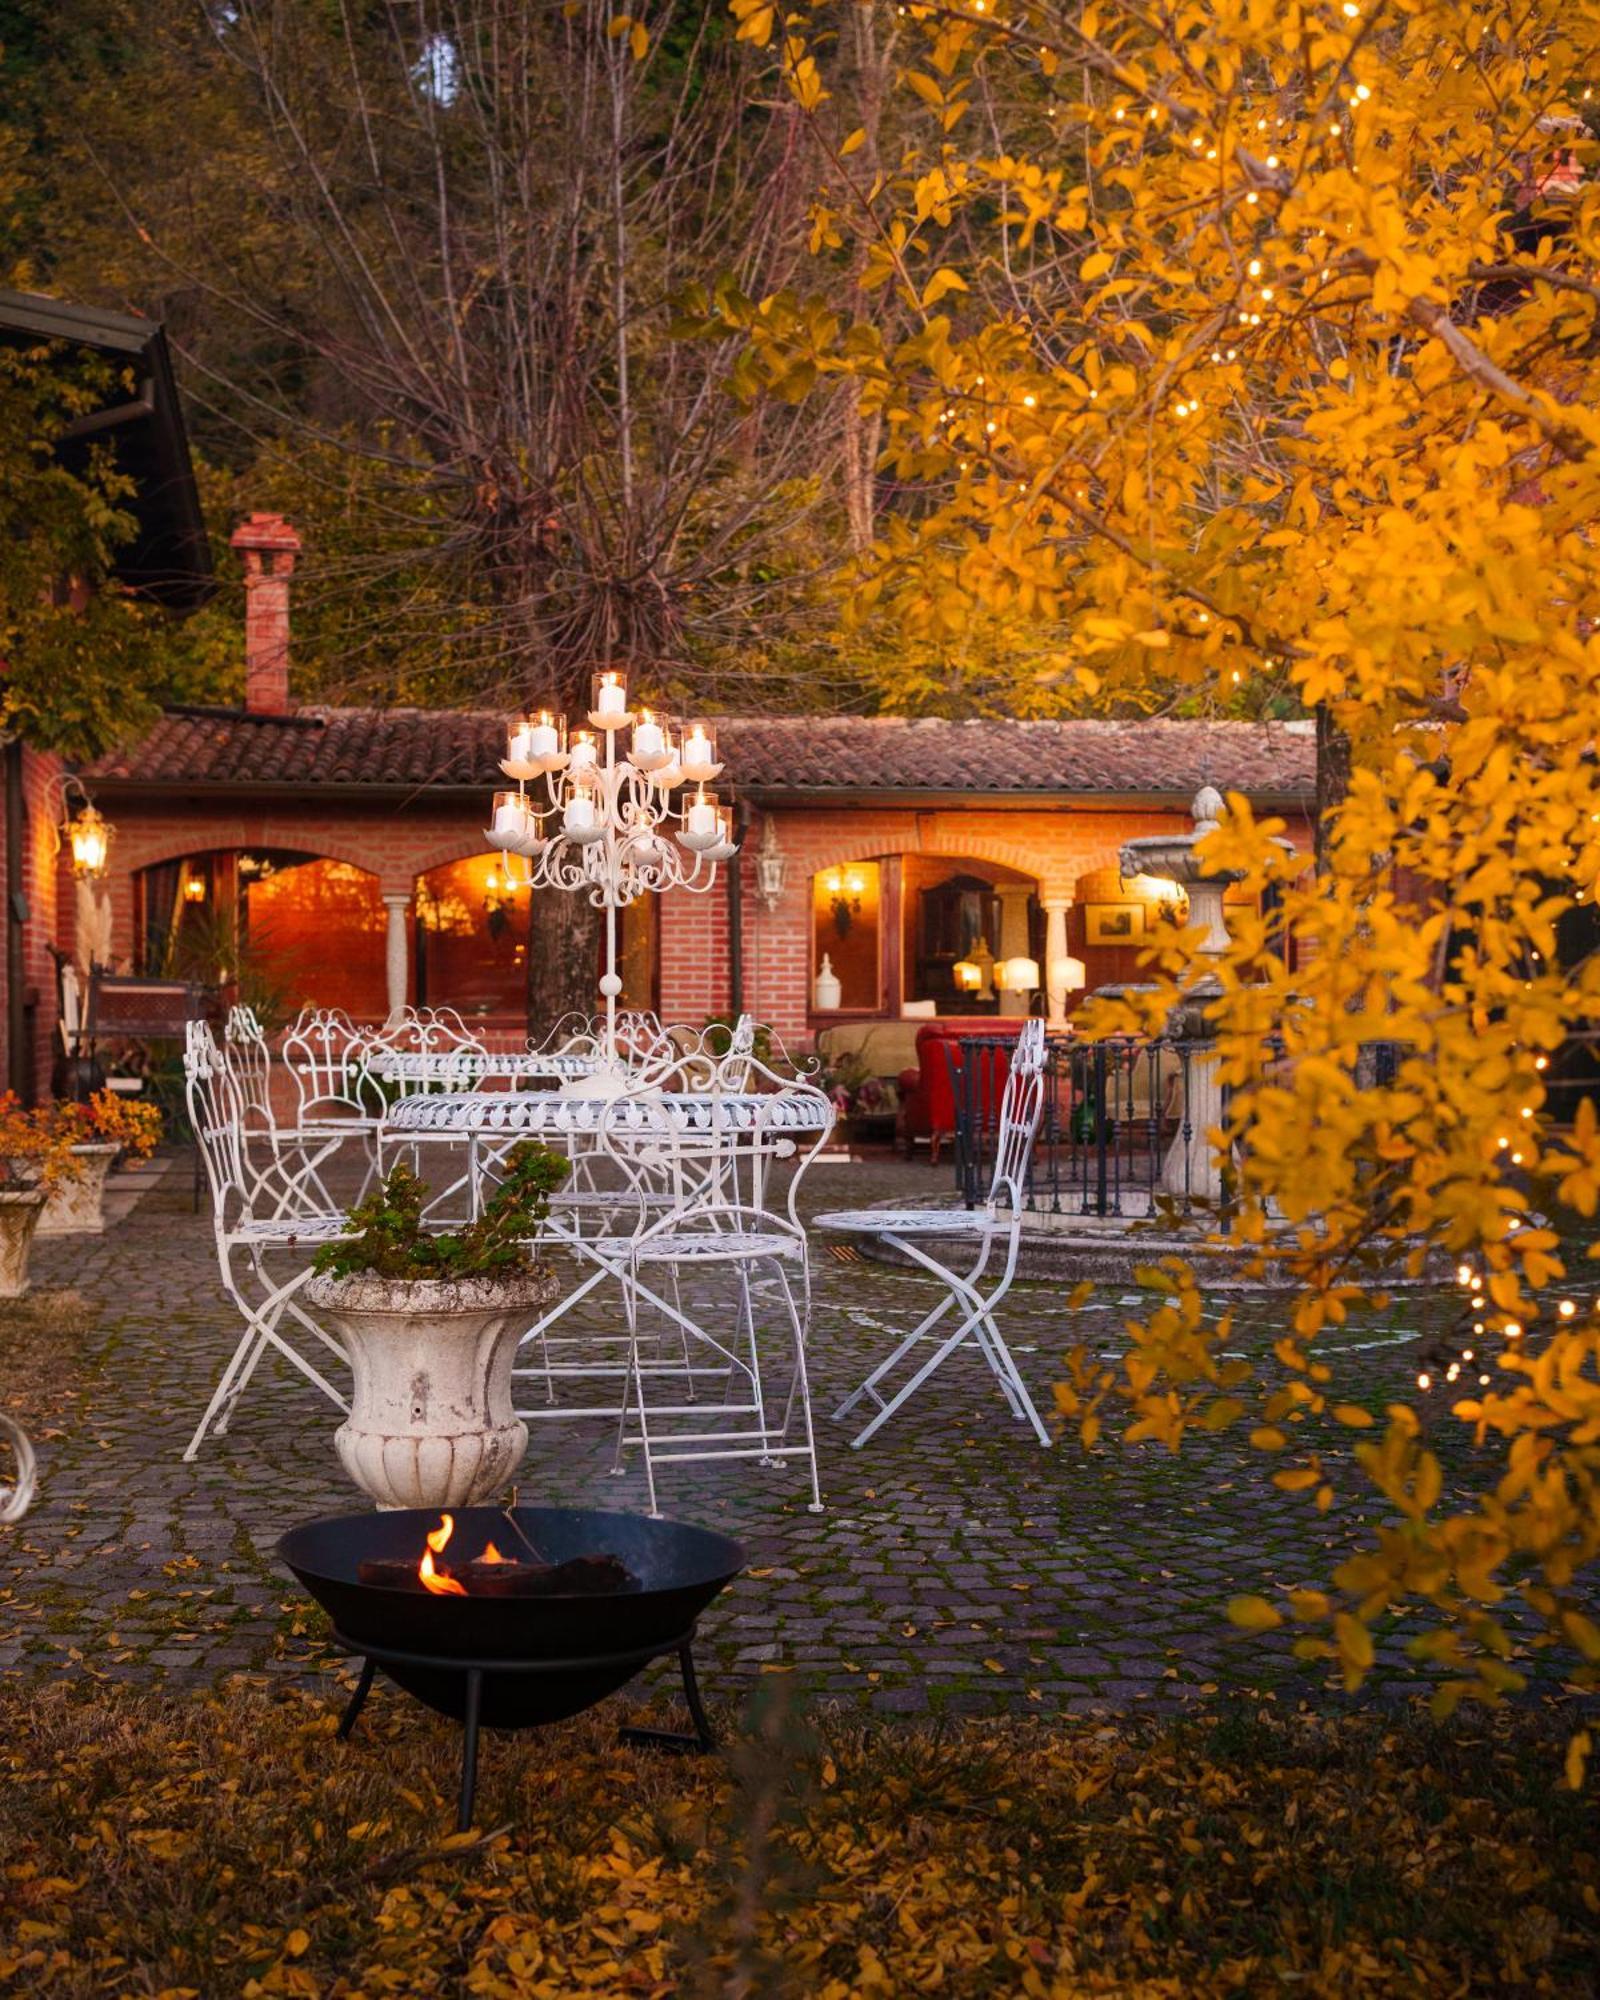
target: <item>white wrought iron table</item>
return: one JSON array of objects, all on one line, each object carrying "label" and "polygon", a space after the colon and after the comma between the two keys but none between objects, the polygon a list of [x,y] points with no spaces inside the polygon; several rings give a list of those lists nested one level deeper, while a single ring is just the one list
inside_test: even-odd
[{"label": "white wrought iron table", "polygon": [[420,1051],[373,1051],[366,1064],[379,1079],[404,1085],[431,1087],[437,1085],[461,1087],[492,1082],[512,1086],[538,1081],[559,1082],[574,1081],[594,1074],[604,1063],[600,1053],[457,1050]]}]

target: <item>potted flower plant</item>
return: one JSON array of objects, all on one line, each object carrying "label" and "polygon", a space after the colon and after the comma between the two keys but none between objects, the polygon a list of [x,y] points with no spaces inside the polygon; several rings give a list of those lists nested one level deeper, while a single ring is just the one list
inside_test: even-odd
[{"label": "potted flower plant", "polygon": [[29,1255],[46,1202],[52,1190],[72,1180],[82,1169],[73,1155],[71,1137],[55,1131],[35,1113],[23,1109],[13,1092],[0,1097],[0,1298],[19,1298],[29,1290]]},{"label": "potted flower plant", "polygon": [[382,1507],[456,1508],[473,1504],[502,1489],[527,1449],[527,1429],[512,1408],[511,1373],[518,1342],[557,1288],[552,1272],[532,1260],[530,1249],[549,1208],[549,1196],[570,1171],[565,1156],[526,1142],[508,1155],[503,1179],[478,1218],[454,1233],[430,1233],[423,1220],[427,1186],[402,1162],[349,1215],[349,1236],[319,1249],[302,1299],[343,1337],[353,1376],[350,1414],[334,1438],[344,1470]]},{"label": "potted flower plant", "polygon": [[161,1116],[158,1107],[125,1099],[105,1089],[85,1103],[59,1102],[31,1114],[48,1134],[66,1145],[79,1168],[76,1174],[59,1176],[50,1191],[37,1228],[40,1236],[80,1233],[99,1234],[105,1230],[103,1199],[109,1170],[123,1158],[148,1159],[161,1135]]}]

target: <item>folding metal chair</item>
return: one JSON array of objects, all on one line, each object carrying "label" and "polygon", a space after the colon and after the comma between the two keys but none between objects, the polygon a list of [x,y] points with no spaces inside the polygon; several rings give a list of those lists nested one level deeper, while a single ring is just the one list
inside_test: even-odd
[{"label": "folding metal chair", "polygon": [[[221,1049],[205,1022],[192,1022],[187,1031],[185,1051],[186,1097],[211,1194],[218,1263],[224,1287],[246,1324],[183,1457],[192,1461],[209,1431],[222,1435],[265,1350],[273,1347],[343,1411],[347,1401],[281,1331],[286,1316],[344,1361],[340,1344],[295,1304],[295,1294],[311,1275],[310,1251],[348,1235],[345,1218],[320,1203],[316,1170],[342,1142],[342,1135],[325,1141],[321,1153],[309,1153],[298,1171],[288,1168],[277,1152],[260,1168],[251,1161],[245,1141],[242,1099]],[[267,1271],[264,1258],[275,1251],[294,1252],[297,1262],[291,1276],[279,1280]]]},{"label": "folding metal chair", "polygon": [[[876,1405],[875,1414],[850,1443],[859,1450],[956,1350],[971,1340],[998,1381],[1013,1416],[1030,1424],[1042,1446],[1053,1443],[999,1330],[994,1312],[1014,1281],[1019,1253],[1023,1200],[1044,1098],[1044,1024],[1030,1019],[1019,1036],[1002,1095],[995,1161],[986,1201],[980,1209],[873,1209],[827,1212],[814,1217],[814,1229],[879,1237],[942,1285],[945,1296],[839,1406],[833,1417],[843,1419],[865,1399]],[[975,1255],[966,1270],[952,1269],[933,1251],[945,1242],[973,1245]],[[888,1378],[920,1349],[931,1349],[897,1389],[888,1391]],[[962,1314],[953,1333],[934,1332],[953,1310]],[[981,1282],[995,1262],[1000,1268],[985,1291]]]},{"label": "folding metal chair", "polygon": [[[705,1091],[669,1093],[643,1088],[606,1106],[602,1143],[635,1188],[632,1228],[588,1241],[587,1253],[621,1280],[629,1334],[628,1366],[619,1421],[616,1471],[631,1447],[642,1451],[651,1513],[657,1513],[657,1467],[747,1458],[778,1466],[798,1456],[809,1473],[812,1512],[822,1508],[810,1399],[807,1352],[811,1300],[806,1232],[796,1208],[800,1183],[831,1131],[834,1110],[823,1092],[809,1084],[788,1082],[740,1050],[719,1062]],[[770,1395],[760,1308],[768,1302],[789,1349],[787,1386],[777,1399]],[[684,1285],[690,1274],[716,1274],[732,1283],[733,1297],[685,1303]],[[681,1359],[646,1351],[648,1313],[680,1337]],[[721,1375],[721,1396],[693,1394],[696,1374]],[[780,1201],[772,1183],[781,1162],[788,1180]]]}]

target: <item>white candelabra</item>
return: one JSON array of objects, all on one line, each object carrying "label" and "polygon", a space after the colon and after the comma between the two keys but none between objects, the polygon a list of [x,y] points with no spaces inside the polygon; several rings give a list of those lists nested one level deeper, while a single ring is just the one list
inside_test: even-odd
[{"label": "white candelabra", "polygon": [[[488,840],[506,859],[507,879],[517,886],[583,893],[605,913],[604,1057],[611,1084],[621,1071],[616,1040],[618,912],[644,894],[678,888],[704,893],[716,881],[718,864],[736,856],[731,808],[707,787],[721,774],[714,723],[695,721],[679,730],[646,708],[630,709],[623,674],[609,670],[595,674],[587,728],[568,733],[566,718],[544,711],[511,722],[502,770],[517,788],[496,792]],[[511,867],[513,854],[528,862],[526,878],[518,884]]]}]

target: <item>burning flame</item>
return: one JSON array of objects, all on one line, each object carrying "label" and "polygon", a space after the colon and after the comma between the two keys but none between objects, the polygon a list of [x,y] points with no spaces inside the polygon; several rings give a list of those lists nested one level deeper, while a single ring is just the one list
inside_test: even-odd
[{"label": "burning flame", "polygon": [[504,1564],[511,1560],[503,1555],[491,1540],[486,1546],[479,1560],[486,1564]]},{"label": "burning flame", "polygon": [[464,1586],[455,1579],[436,1572],[433,1559],[436,1554],[442,1553],[451,1538],[454,1528],[453,1515],[444,1512],[438,1528],[426,1534],[425,1539],[427,1546],[419,1564],[418,1572],[419,1580],[427,1591],[438,1595],[463,1596],[467,1594]]}]

